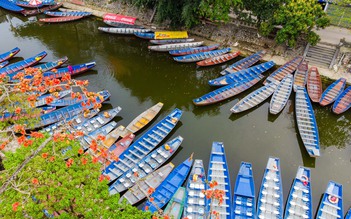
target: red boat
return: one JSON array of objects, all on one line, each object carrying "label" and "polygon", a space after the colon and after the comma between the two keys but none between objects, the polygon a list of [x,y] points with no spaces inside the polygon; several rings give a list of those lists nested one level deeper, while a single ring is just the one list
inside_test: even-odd
[{"label": "red boat", "polygon": [[77,20],[83,18],[83,16],[66,16],[64,17],[59,17],[45,18],[39,19],[40,22],[51,23],[56,23],[72,21]]},{"label": "red boat", "polygon": [[58,4],[46,6],[44,7],[32,10],[25,10],[21,12],[24,16],[28,16],[35,15],[42,13],[45,11],[55,10],[62,6],[63,5],[62,3],[58,3]]},{"label": "red boat", "polygon": [[234,53],[230,53],[214,57],[203,60],[196,63],[199,66],[210,66],[223,63],[231,60],[235,58],[240,55],[240,51]]},{"label": "red boat", "polygon": [[308,73],[307,82],[307,88],[308,94],[312,101],[315,102],[319,102],[320,99],[323,91],[322,90],[322,83],[320,75],[318,71],[317,67],[311,67]]}]

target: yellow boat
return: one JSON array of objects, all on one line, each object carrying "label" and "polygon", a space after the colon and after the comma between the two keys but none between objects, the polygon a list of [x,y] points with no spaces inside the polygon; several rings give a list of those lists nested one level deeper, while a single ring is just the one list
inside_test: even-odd
[{"label": "yellow boat", "polygon": [[188,38],[188,36],[187,31],[156,31],[155,34],[155,39],[179,39]]}]

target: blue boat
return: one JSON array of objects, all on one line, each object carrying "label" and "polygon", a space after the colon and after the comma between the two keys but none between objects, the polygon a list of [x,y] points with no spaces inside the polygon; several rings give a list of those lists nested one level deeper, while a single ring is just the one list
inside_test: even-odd
[{"label": "blue boat", "polygon": [[170,158],[177,151],[183,140],[182,136],[177,136],[179,137],[174,138],[150,153],[141,160],[122,175],[109,187],[109,191],[110,195],[120,193],[126,190],[131,187],[140,179],[151,173],[157,169]]},{"label": "blue boat", "polygon": [[339,96],[343,91],[345,87],[346,81],[346,79],[344,78],[340,78],[327,87],[326,89],[322,94],[321,98],[319,102],[321,106],[325,106],[334,102]]},{"label": "blue boat", "polygon": [[92,68],[96,65],[96,62],[88,62],[90,63],[85,63],[71,66],[71,72],[69,68],[69,67],[60,68],[55,71],[49,71],[44,73],[43,76],[46,78],[52,78],[50,79],[56,78],[60,78],[65,74],[70,74],[71,76],[76,75],[83,72],[87,71]]},{"label": "blue boat", "polygon": [[278,219],[283,219],[283,194],[281,174],[280,167],[280,159],[273,157],[269,157],[266,168],[264,172],[263,178],[258,197],[257,204],[257,218]]},{"label": "blue boat", "polygon": [[345,219],[351,219],[351,207],[345,217]]},{"label": "blue boat", "polygon": [[270,61],[242,70],[238,71],[234,73],[228,74],[224,76],[219,77],[215,79],[209,80],[209,82],[208,82],[210,86],[221,86],[230,84],[243,81],[247,81],[252,80],[252,78],[258,77],[256,76],[265,72],[274,66],[276,64],[272,61]]},{"label": "blue boat", "polygon": [[[0,62],[3,62],[13,57],[18,53],[20,52],[20,49],[17,47],[16,47],[11,50],[2,54],[0,54]],[[2,0],[0,0],[1,3]]]},{"label": "blue boat", "polygon": [[303,58],[302,56],[297,56],[280,67],[271,74],[268,76],[264,82],[265,85],[267,81],[268,82],[269,82],[273,79],[280,81],[287,75],[291,74],[292,75],[300,64],[302,62]]},{"label": "blue boat", "polygon": [[83,137],[86,142],[90,144],[92,141],[92,140],[96,139],[99,135],[104,136],[105,136],[111,132],[112,130],[116,128],[117,124],[115,121],[113,121],[109,123],[98,128],[91,132],[86,134],[87,135]]},{"label": "blue boat", "polygon": [[298,87],[296,92],[295,99],[295,110],[296,120],[298,127],[299,133],[305,147],[310,157],[320,157],[320,149],[319,136],[317,124],[315,117],[314,111],[309,97],[307,93],[306,88]]},{"label": "blue boat", "polygon": [[46,99],[49,98],[49,97],[54,99],[55,100],[62,98],[71,93],[73,91],[70,89],[66,90],[65,90],[57,92],[57,95],[53,95],[52,93],[42,95],[38,97],[37,98],[37,99],[34,105],[36,107],[42,106],[47,104]]},{"label": "blue boat", "polygon": [[164,118],[151,128],[137,140],[119,156],[119,162],[112,162],[103,172],[104,175],[109,175],[111,182],[119,177],[124,173],[130,169],[142,159],[149,153],[173,130],[180,119],[182,115],[182,111],[178,109],[174,109],[171,113]]},{"label": "blue boat", "polygon": [[334,103],[332,109],[333,112],[337,114],[340,114],[348,110],[351,106],[351,86],[349,86],[339,95],[337,99]]},{"label": "blue boat", "polygon": [[0,7],[1,7],[7,10],[15,12],[20,12],[24,11],[24,8],[18,6],[14,3],[11,2],[7,0],[0,0]]},{"label": "blue boat", "polygon": [[51,102],[46,105],[61,107],[62,106],[67,106],[72,105],[78,103],[79,103],[88,99],[86,95],[83,93],[81,93],[81,98],[77,98],[77,97],[72,98],[71,96],[67,96],[63,98],[57,99]]},{"label": "blue boat", "polygon": [[[66,62],[67,62],[68,58],[66,57],[64,57],[62,58],[52,62],[48,62],[43,64],[32,66],[32,68],[35,68],[41,71],[42,72],[46,72],[52,69],[56,68],[60,66]],[[9,80],[10,81],[15,81],[14,76],[15,76],[20,73],[23,73],[24,75],[25,71],[23,70],[21,70],[16,72],[8,74]],[[29,78],[28,79],[32,78],[32,76],[29,76],[25,78]]]},{"label": "blue boat", "polygon": [[251,163],[241,162],[241,164],[236,181],[233,196],[233,219],[247,219],[249,218],[256,219],[256,210],[255,193],[255,189]]},{"label": "blue boat", "polygon": [[83,16],[83,17],[92,15],[92,13],[91,12],[75,11],[69,11],[65,12],[59,11],[44,11],[44,15],[45,14],[49,16],[58,17],[75,16]]},{"label": "blue boat", "polygon": [[213,188],[214,189],[224,190],[223,203],[219,204],[218,200],[211,199],[207,200],[206,214],[209,214],[210,207],[214,211],[219,212],[219,218],[224,219],[232,219],[233,214],[232,211],[232,204],[231,191],[230,176],[228,167],[225,153],[224,146],[222,142],[213,142],[210,156],[208,173],[207,177],[207,181],[210,183],[216,181],[218,185]]},{"label": "blue boat", "polygon": [[194,219],[205,219],[206,217],[207,199],[202,191],[207,189],[206,179],[206,175],[202,160],[195,159],[190,175],[187,182],[186,191],[186,197],[185,201],[184,208],[183,218]]},{"label": "blue boat", "polygon": [[4,61],[0,63],[0,69],[4,67],[9,64],[9,61]]},{"label": "blue boat", "polygon": [[343,210],[343,198],[342,185],[333,181],[330,181],[324,194],[321,201],[317,212],[316,219],[321,219],[325,218],[332,219],[342,219],[344,215]]},{"label": "blue boat", "polygon": [[262,50],[252,55],[240,60],[233,64],[228,67],[222,71],[221,70],[220,74],[225,75],[229,74],[246,69],[250,67],[259,61],[266,53],[266,51]]},{"label": "blue boat", "polygon": [[21,7],[30,8],[39,8],[45,5],[41,4],[43,3],[37,4],[30,4],[29,1],[23,1],[17,0],[16,2],[16,6],[17,5]]},{"label": "blue boat", "polygon": [[256,77],[249,81],[246,81],[234,83],[222,87],[208,93],[198,98],[194,99],[193,98],[193,103],[196,105],[200,106],[207,105],[219,102],[232,97],[250,88],[260,81],[260,80],[264,78],[265,77],[261,75],[257,75]]},{"label": "blue boat", "polygon": [[286,205],[284,219],[294,218],[306,218],[311,219],[313,218],[312,199],[311,180],[310,173],[310,169],[300,166],[298,169],[296,176],[291,187],[289,195],[287,199],[287,203]]},{"label": "blue boat", "polygon": [[178,62],[195,62],[209,58],[210,58],[221,55],[227,53],[231,51],[231,48],[224,48],[226,49],[207,51],[209,52],[204,52],[188,55],[183,56],[175,57],[173,59]]},{"label": "blue boat", "polygon": [[140,38],[145,39],[149,39],[147,40],[151,39],[154,39],[155,35],[154,33],[149,33],[139,32],[135,32],[134,35]]},{"label": "blue boat", "polygon": [[[149,211],[152,213],[156,212],[159,208],[161,208],[166,205],[176,192],[178,189],[184,182],[191,168],[193,161],[192,156],[191,156],[181,164],[174,169],[168,176],[155,190],[150,197],[154,199],[154,201],[153,202],[147,201],[143,207],[143,211]],[[157,207],[153,205],[156,203]]]},{"label": "blue boat", "polygon": [[8,74],[13,73],[35,64],[37,63],[44,58],[47,54],[45,51],[42,52],[34,56],[24,60],[11,64],[4,68],[0,69],[0,74]]},{"label": "blue boat", "polygon": [[[50,113],[45,114],[39,117],[38,122],[31,127],[29,128],[36,128],[44,126],[58,122],[62,120],[66,120],[73,117],[77,115],[85,110],[90,109],[94,107],[94,105],[91,101],[87,100],[80,103],[77,103],[54,111]],[[106,89],[101,97],[96,97],[96,103],[101,103],[110,97],[110,94]]]},{"label": "blue boat", "polygon": [[174,56],[182,56],[186,55],[195,54],[197,53],[211,51],[217,49],[219,46],[219,44],[215,44],[208,46],[196,47],[181,49],[173,50],[169,51],[169,55],[170,54]]}]

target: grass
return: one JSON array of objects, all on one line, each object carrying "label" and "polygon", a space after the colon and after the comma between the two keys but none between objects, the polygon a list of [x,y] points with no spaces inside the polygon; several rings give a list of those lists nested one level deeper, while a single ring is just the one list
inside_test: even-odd
[{"label": "grass", "polygon": [[328,6],[327,13],[331,21],[332,26],[333,25],[351,29],[351,7],[342,7],[337,5],[331,4]]}]

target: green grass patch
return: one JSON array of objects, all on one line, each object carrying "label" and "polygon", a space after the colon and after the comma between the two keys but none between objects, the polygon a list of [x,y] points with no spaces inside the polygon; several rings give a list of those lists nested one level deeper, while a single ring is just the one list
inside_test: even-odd
[{"label": "green grass patch", "polygon": [[333,25],[351,29],[351,7],[344,7],[332,4],[331,4],[328,6],[327,13],[331,21],[332,26]]}]

